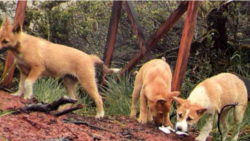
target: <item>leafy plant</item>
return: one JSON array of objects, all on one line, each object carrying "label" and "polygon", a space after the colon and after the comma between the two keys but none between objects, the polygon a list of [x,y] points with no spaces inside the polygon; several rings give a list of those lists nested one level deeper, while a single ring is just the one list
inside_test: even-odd
[{"label": "leafy plant", "polygon": [[115,77],[109,77],[106,83],[107,85],[107,87],[103,87],[102,89],[104,98],[104,105],[105,111],[107,115],[118,115],[116,114],[123,115],[127,115],[127,117],[130,113],[131,102],[132,100],[130,96],[131,96],[133,89],[134,82],[126,75],[127,76],[124,76],[119,79],[119,83],[117,83],[117,78]]},{"label": "leafy plant", "polygon": [[63,84],[56,79],[49,77],[51,78],[43,78],[43,77],[37,80],[33,87],[34,97],[41,101],[42,101],[46,103],[50,103],[57,99],[58,99],[66,94],[67,94],[66,90],[63,86]]}]

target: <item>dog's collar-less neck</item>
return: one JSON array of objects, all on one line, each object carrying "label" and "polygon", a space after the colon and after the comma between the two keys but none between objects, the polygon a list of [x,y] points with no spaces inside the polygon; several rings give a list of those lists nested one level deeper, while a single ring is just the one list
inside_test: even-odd
[{"label": "dog's collar-less neck", "polygon": [[6,48],[9,48],[7,49],[13,52],[14,53],[20,54],[18,53],[20,53],[19,48],[20,50],[20,44],[22,43],[18,42],[17,42],[15,46],[11,47],[11,46]]}]

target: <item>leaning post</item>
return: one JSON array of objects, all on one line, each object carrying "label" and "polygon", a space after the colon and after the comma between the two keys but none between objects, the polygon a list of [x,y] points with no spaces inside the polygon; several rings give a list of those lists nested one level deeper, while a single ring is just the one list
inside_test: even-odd
[{"label": "leaning post", "polygon": [[195,25],[197,17],[198,10],[200,2],[198,1],[190,1],[189,3],[186,17],[184,27],[182,34],[181,43],[179,49],[176,67],[175,70],[173,79],[172,88],[173,91],[180,91],[183,82],[186,69],[190,52],[190,48],[193,36]]},{"label": "leaning post", "polygon": [[[12,86],[12,82],[11,84],[13,77],[15,68],[14,55],[9,51],[8,50],[5,62],[4,70],[3,72],[1,86],[8,88],[10,88]],[[16,12],[15,15],[14,24],[21,23],[19,24],[23,25],[24,21],[26,5],[27,5],[27,1],[25,0],[19,0],[17,4]]]}]

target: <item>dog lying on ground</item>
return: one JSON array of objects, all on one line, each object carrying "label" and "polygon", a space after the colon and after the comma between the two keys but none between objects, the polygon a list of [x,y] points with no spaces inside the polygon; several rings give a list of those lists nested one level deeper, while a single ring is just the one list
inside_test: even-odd
[{"label": "dog lying on ground", "polygon": [[24,99],[31,99],[33,96],[33,91],[32,87],[35,82],[40,76],[44,76],[59,77],[64,79],[64,84],[70,97],[76,99],[77,99],[76,89],[76,85],[78,81],[82,84],[81,85],[91,97],[94,100],[97,107],[97,113],[96,118],[100,118],[104,116],[104,113],[102,97],[98,93],[97,86],[95,80],[95,64],[97,64],[101,67],[104,74],[116,73],[120,69],[108,69],[104,64],[97,56],[93,55],[89,55],[76,49],[62,45],[52,43],[43,39],[32,36],[22,32],[22,28],[20,24],[12,25],[9,22],[7,16],[0,30],[0,49],[7,49],[13,53],[15,57],[17,66],[20,70],[20,77],[19,90],[13,95],[18,96],[22,96],[24,93]]},{"label": "dog lying on ground", "polygon": [[209,134],[212,129],[214,117],[218,117],[214,114],[221,114],[220,120],[223,126],[223,141],[225,141],[228,130],[227,118],[226,118],[229,111],[232,107],[227,107],[220,113],[223,107],[229,104],[239,103],[234,108],[233,113],[234,117],[236,134],[232,140],[237,140],[239,132],[239,126],[242,121],[247,104],[248,98],[248,94],[250,91],[250,86],[249,88],[250,81],[240,76],[229,73],[222,73],[212,77],[202,82],[196,86],[189,96],[187,100],[186,100],[180,98],[174,97],[174,100],[177,104],[177,117],[176,130],[180,131],[187,132],[189,128],[197,123],[203,114],[208,114],[209,117],[207,122],[201,130],[199,135],[195,140],[201,141],[205,141]]},{"label": "dog lying on ground", "polygon": [[172,124],[169,118],[169,112],[171,109],[171,103],[173,99],[173,96],[177,96],[181,93],[176,91],[172,92],[171,91],[172,75],[171,70],[168,64],[164,61],[160,59],[155,59],[148,62],[141,67],[139,71],[136,75],[132,97],[132,101],[131,112],[130,117],[135,118],[136,116],[136,104],[139,97],[140,97],[140,116],[138,120],[139,122],[143,124],[147,122],[147,117],[151,122],[153,119],[157,126],[163,125],[168,126],[172,126]]}]

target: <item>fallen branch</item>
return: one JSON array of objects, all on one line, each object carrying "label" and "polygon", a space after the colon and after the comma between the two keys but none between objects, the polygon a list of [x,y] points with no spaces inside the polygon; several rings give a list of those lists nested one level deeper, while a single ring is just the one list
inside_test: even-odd
[{"label": "fallen branch", "polygon": [[[20,108],[14,113],[24,112],[26,113],[28,112],[37,111],[42,112],[49,113],[50,111],[57,110],[61,105],[69,103],[74,103],[78,101],[75,99],[70,98],[66,96],[62,97],[60,99],[56,100],[50,104],[43,103],[31,104],[24,106],[26,107]],[[55,114],[55,116],[59,116],[65,114],[69,112],[83,107],[83,105],[78,105],[76,109],[76,107],[71,108],[73,109],[68,109],[66,110]]]},{"label": "fallen branch", "polygon": [[76,121],[67,119],[63,119],[63,122],[66,123],[72,123],[77,125],[81,125],[82,124],[88,126],[88,127],[100,130],[110,132],[112,132],[107,130],[106,129],[91,125],[87,122],[83,121]]},{"label": "fallen branch", "polygon": [[69,109],[67,109],[63,111],[52,114],[57,117],[68,113],[73,111],[76,110],[83,108],[83,105],[82,104],[78,104],[78,105]]},{"label": "fallen branch", "polygon": [[0,89],[6,91],[10,93],[15,93],[9,89],[4,87],[0,85]]}]

